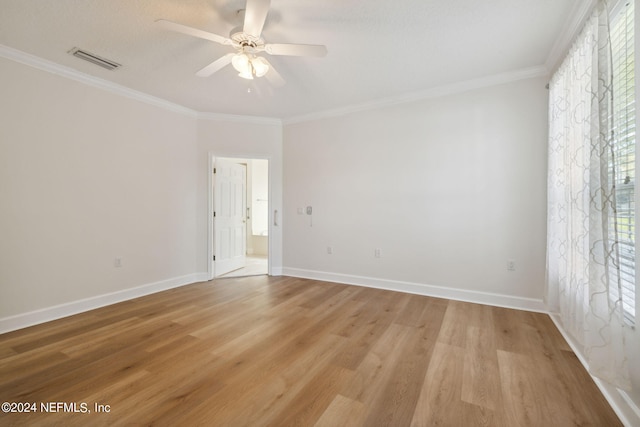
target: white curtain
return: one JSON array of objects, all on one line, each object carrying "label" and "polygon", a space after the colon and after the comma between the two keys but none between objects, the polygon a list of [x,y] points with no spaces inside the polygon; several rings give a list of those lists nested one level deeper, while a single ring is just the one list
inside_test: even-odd
[{"label": "white curtain", "polygon": [[564,328],[581,345],[591,373],[621,388],[630,389],[629,371],[623,332],[624,317],[621,301],[611,297],[610,287],[619,285],[619,261],[615,233],[609,232],[615,218],[615,201],[613,159],[612,120],[611,55],[607,3],[600,1],[567,57],[550,82],[548,184],[547,289],[547,303],[552,311],[558,313]]}]

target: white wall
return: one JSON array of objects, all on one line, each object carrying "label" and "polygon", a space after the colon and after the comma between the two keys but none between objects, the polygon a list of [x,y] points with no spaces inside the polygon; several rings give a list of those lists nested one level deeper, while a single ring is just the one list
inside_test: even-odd
[{"label": "white wall", "polygon": [[[4,59],[0,59],[0,262],[0,318],[20,314],[169,279],[179,278],[196,272],[197,172],[194,167],[196,160],[196,119],[156,107]],[[114,268],[115,257],[122,257],[122,268]]]},{"label": "white wall", "polygon": [[[282,130],[279,122],[258,123],[209,119],[160,107],[6,59],[0,60],[0,333],[144,294],[205,279],[207,270],[208,159],[210,150],[219,155],[270,158],[271,169],[273,208],[282,211]],[[279,274],[282,263],[282,233],[276,230],[271,239],[273,274]],[[114,267],[115,258],[122,259],[122,267]]]},{"label": "white wall", "polygon": [[[547,93],[544,79],[536,78],[453,95],[331,118],[284,126],[285,201],[284,274],[325,277],[365,284],[381,283],[402,288],[404,282],[480,293],[493,293],[521,298],[540,300],[543,294],[545,264]],[[298,207],[313,206],[313,217],[298,214]],[[516,262],[516,271],[508,272],[505,265],[510,258]],[[374,248],[381,248],[381,258],[374,258]],[[332,255],[327,254],[327,246],[332,246]],[[420,285],[410,289],[421,293]]]}]

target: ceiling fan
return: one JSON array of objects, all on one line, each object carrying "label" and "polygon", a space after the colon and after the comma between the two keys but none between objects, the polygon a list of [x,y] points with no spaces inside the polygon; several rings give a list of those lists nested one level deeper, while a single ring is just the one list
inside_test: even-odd
[{"label": "ceiling fan", "polygon": [[156,23],[165,29],[208,40],[224,45],[233,47],[235,52],[224,55],[197,72],[196,76],[205,77],[210,76],[224,67],[230,64],[239,72],[239,76],[246,79],[265,76],[271,69],[272,80],[277,84],[283,84],[284,81],[263,56],[258,56],[259,53],[264,52],[271,55],[324,57],[327,53],[327,48],[323,45],[291,44],[280,44],[266,43],[261,35],[270,6],[270,0],[247,0],[244,16],[243,28],[234,28],[229,37],[226,37],[163,19],[157,20]]}]

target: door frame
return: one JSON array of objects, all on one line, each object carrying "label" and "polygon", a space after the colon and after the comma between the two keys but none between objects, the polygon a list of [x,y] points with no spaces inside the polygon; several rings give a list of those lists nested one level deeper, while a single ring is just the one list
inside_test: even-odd
[{"label": "door frame", "polygon": [[268,211],[268,255],[267,259],[268,275],[272,276],[272,238],[273,228],[272,195],[272,161],[271,156],[246,154],[229,154],[209,151],[208,154],[208,184],[207,188],[208,192],[207,227],[207,280],[211,280],[215,278],[214,264],[213,260],[214,250],[214,233],[213,208],[214,202],[213,193],[214,189],[213,180],[213,169],[216,158],[235,159],[247,159],[268,160]]}]

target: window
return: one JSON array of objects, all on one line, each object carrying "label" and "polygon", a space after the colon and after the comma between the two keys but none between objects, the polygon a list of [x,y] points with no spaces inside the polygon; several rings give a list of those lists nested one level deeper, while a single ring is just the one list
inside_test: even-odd
[{"label": "window", "polygon": [[611,298],[616,301],[621,300],[626,320],[633,324],[635,320],[635,153],[636,124],[634,70],[634,0],[623,0],[613,12],[610,24],[613,71],[613,115],[614,159],[611,171],[614,175],[617,218],[610,220],[610,231],[617,236],[620,261],[620,285],[610,287]]}]

